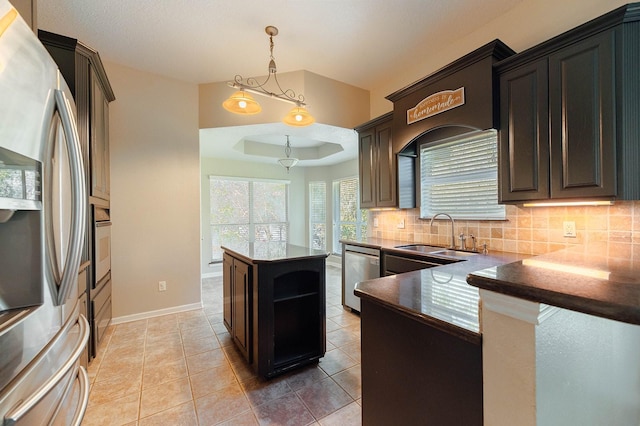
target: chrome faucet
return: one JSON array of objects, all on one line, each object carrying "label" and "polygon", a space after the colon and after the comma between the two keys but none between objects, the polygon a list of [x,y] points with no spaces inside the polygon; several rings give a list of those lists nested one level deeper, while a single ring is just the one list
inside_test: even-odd
[{"label": "chrome faucet", "polygon": [[454,224],[454,220],[449,214],[443,213],[437,213],[431,218],[430,225],[430,230],[432,229],[433,221],[439,216],[444,216],[448,217],[451,223],[451,246],[450,248],[454,249],[456,248],[455,237]]}]

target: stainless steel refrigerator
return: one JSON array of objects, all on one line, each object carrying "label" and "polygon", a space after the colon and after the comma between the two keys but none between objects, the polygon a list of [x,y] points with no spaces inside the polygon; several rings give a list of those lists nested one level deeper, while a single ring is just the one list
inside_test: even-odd
[{"label": "stainless steel refrigerator", "polygon": [[88,340],[89,328],[86,318],[79,314],[77,281],[85,230],[86,200],[82,160],[75,121],[75,108],[70,92],[55,63],[30,29],[7,0],[0,0],[0,414],[3,425],[38,425],[43,424],[80,425],[86,409],[89,391],[89,380],[85,369],[80,363]]}]

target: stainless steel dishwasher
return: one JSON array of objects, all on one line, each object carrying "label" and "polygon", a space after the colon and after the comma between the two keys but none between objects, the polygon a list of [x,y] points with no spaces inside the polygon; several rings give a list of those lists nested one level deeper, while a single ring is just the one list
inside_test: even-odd
[{"label": "stainless steel dishwasher", "polygon": [[356,283],[363,281],[380,277],[380,250],[364,247],[345,244],[343,248],[343,277],[343,305],[356,311],[360,312],[360,299],[354,295],[354,290]]}]

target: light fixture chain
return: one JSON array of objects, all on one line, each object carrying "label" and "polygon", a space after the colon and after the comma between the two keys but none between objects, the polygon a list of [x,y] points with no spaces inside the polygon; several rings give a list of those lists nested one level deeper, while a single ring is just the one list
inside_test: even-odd
[{"label": "light fixture chain", "polygon": [[286,157],[289,158],[292,150],[291,149],[290,143],[289,140],[289,135],[286,135],[287,141],[286,140],[285,153]]}]

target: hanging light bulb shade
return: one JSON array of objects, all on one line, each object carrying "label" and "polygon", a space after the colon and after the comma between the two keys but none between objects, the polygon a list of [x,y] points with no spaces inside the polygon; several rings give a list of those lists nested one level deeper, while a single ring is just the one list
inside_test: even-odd
[{"label": "hanging light bulb shade", "polygon": [[240,90],[235,92],[226,100],[222,104],[225,109],[233,113],[247,115],[252,115],[261,112],[261,106],[250,94],[242,90]]},{"label": "hanging light bulb shade", "polygon": [[304,127],[313,124],[315,121],[314,117],[302,106],[296,106],[291,109],[283,119],[284,123],[291,126]]},{"label": "hanging light bulb shade", "polygon": [[289,170],[289,169],[295,166],[299,160],[296,158],[290,157],[291,153],[291,148],[289,140],[289,135],[286,135],[286,139],[285,152],[286,158],[282,158],[278,160],[278,163],[284,167],[287,171],[288,174]]}]

